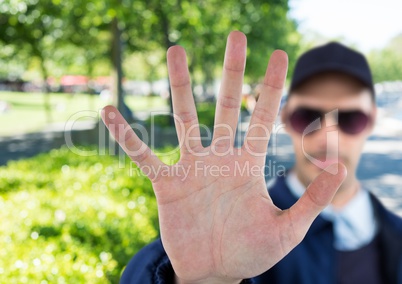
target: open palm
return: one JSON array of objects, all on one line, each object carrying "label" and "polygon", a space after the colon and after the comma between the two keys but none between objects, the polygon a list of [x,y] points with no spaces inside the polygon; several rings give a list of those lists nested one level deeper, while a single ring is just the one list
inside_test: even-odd
[{"label": "open palm", "polygon": [[210,147],[202,147],[197,116],[192,94],[185,52],[180,46],[171,47],[168,52],[168,66],[173,96],[173,103],[176,127],[180,143],[181,158],[177,164],[170,166],[163,164],[142,141],[138,138],[115,108],[110,106],[104,108],[102,118],[111,133],[129,156],[141,167],[152,167],[155,171],[148,171],[157,198],[162,242],[176,274],[179,282],[216,283],[237,283],[242,279],[259,275],[274,265],[301,241],[315,217],[331,200],[346,174],[345,168],[338,164],[331,166],[331,170],[324,171],[314,181],[300,200],[289,210],[280,210],[272,202],[267,191],[263,171],[269,136],[277,114],[287,69],[287,55],[281,51],[276,51],[272,54],[263,83],[262,91],[252,117],[243,148],[234,148],[234,137],[239,113],[246,55],[246,38],[240,31],[229,34],[225,56],[222,83],[217,103],[213,138]]}]

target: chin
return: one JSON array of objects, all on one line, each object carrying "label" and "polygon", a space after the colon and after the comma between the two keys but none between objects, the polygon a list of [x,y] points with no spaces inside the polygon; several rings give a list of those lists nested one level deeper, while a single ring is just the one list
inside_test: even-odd
[{"label": "chin", "polygon": [[303,174],[309,179],[309,183],[310,183],[327,167],[318,166],[309,162],[308,164],[304,166]]}]

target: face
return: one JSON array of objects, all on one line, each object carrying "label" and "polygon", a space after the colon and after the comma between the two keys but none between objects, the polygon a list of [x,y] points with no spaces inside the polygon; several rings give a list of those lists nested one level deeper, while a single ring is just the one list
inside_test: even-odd
[{"label": "face", "polygon": [[[286,129],[292,139],[296,158],[295,171],[302,183],[306,186],[325,168],[335,162],[342,162],[348,168],[348,175],[343,185],[352,184],[356,179],[355,174],[364,143],[371,132],[374,124],[376,109],[369,90],[362,87],[360,83],[349,77],[341,74],[331,73],[311,79],[291,95],[282,111],[282,120],[286,125]],[[290,118],[293,114],[293,121],[301,122],[300,118],[305,117],[306,113],[315,120],[312,124],[303,130],[299,129],[290,123]],[[363,120],[369,118],[365,124]],[[320,111],[323,115],[319,116]],[[300,116],[296,116],[299,112]]]}]

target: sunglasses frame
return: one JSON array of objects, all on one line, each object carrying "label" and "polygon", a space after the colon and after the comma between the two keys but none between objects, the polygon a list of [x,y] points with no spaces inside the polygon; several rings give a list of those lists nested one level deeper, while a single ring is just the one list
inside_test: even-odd
[{"label": "sunglasses frame", "polygon": [[[287,120],[294,131],[300,134],[304,134],[306,128],[319,118],[321,122],[326,116],[326,115],[334,111],[338,112],[337,113],[337,127],[344,133],[350,135],[357,135],[364,131],[372,122],[372,116],[359,109],[341,110],[325,111],[309,107],[301,106],[296,108],[287,116]],[[301,111],[308,112],[315,119],[305,119],[310,122],[300,127],[295,126],[295,122],[293,121],[297,118],[293,118],[296,114],[300,114]],[[364,119],[361,123],[365,124],[354,130],[348,130],[347,119],[344,117],[350,115],[355,115],[359,116],[359,119]],[[306,135],[314,133],[312,131]]]}]

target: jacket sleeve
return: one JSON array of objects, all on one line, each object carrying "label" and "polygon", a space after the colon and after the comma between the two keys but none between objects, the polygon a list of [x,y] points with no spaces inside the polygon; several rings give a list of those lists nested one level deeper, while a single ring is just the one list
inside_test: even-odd
[{"label": "jacket sleeve", "polygon": [[169,260],[165,252],[160,239],[159,239],[146,246],[137,253],[130,261],[123,272],[120,282],[122,284],[174,284],[174,272]]},{"label": "jacket sleeve", "polygon": [[[120,282],[122,284],[174,284],[174,271],[167,255],[163,247],[160,239],[159,239],[140,250],[130,261],[123,272]],[[252,279],[242,280],[241,284],[253,283]]]}]

